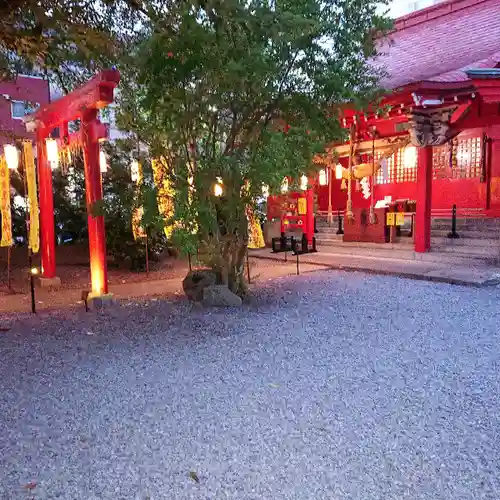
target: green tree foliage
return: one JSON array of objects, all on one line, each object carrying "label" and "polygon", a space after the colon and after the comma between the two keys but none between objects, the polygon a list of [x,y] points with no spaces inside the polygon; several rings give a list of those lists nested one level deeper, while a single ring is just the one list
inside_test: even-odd
[{"label": "green tree foliage", "polygon": [[75,83],[80,83],[98,68],[115,63],[125,43],[130,42],[141,19],[147,14],[141,0],[98,0],[92,1],[70,0],[9,0],[0,2],[0,77],[5,79],[14,75],[18,71],[37,71],[55,78],[63,90],[70,89]]},{"label": "green tree foliage", "polygon": [[[336,0],[328,2],[317,0],[208,0],[170,2],[161,16],[151,17],[139,45],[130,50],[130,59],[123,61],[122,107],[121,124],[126,129],[132,130],[148,145],[153,156],[163,157],[168,166],[174,192],[176,229],[174,237],[185,246],[202,245],[222,280],[238,293],[245,293],[243,262],[247,244],[246,208],[254,205],[265,183],[276,193],[286,175],[295,179],[310,170],[314,154],[323,150],[325,144],[342,136],[337,118],[340,105],[349,101],[359,104],[374,97],[379,76],[367,59],[375,54],[373,43],[374,34],[389,27],[387,20],[376,13],[381,2],[369,0]],[[222,179],[224,192],[221,198],[214,197],[213,187],[217,177]]]},{"label": "green tree foliage", "polygon": [[103,176],[103,203],[101,209],[106,221],[106,230],[107,250],[118,265],[126,265],[133,270],[143,270],[145,266],[146,245],[144,239],[135,240],[132,229],[132,214],[139,207],[143,207],[144,211],[142,222],[148,242],[148,255],[151,262],[157,261],[166,246],[166,241],[162,228],[158,226],[158,212],[156,204],[146,198],[151,196],[152,176],[151,165],[142,158],[143,174],[143,188],[138,190],[131,178],[130,169],[131,159],[138,156],[134,142],[130,140],[119,140],[114,143],[107,144],[106,149],[109,168]]}]

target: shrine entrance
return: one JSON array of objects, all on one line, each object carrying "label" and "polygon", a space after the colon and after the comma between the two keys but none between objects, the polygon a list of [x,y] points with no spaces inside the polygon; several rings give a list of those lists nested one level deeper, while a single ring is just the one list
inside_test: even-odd
[{"label": "shrine entrance", "polygon": [[[49,141],[54,144],[51,134],[54,129],[59,128],[61,144],[79,143],[83,150],[86,199],[88,218],[88,229],[92,296],[100,296],[108,293],[108,287],[104,217],[100,215],[94,215],[94,207],[103,199],[102,181],[100,167],[100,141],[108,138],[107,128],[98,118],[98,111],[113,102],[115,89],[119,82],[120,76],[118,70],[112,69],[101,72],[77,90],[39,109],[25,119],[27,130],[36,133],[38,179],[39,183],[40,226],[41,242],[41,262],[42,266],[40,280],[41,286],[56,285],[60,283],[56,273],[54,207],[53,203],[52,168],[48,150]],[[79,131],[69,135],[68,123],[76,120],[80,122]]]}]

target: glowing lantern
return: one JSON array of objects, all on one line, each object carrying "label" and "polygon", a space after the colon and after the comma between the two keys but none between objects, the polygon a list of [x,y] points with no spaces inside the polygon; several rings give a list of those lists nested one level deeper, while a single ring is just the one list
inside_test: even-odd
[{"label": "glowing lantern", "polygon": [[12,145],[5,145],[4,148],[4,152],[6,161],[8,168],[14,170],[18,168],[19,162],[19,155],[18,151],[16,147]]},{"label": "glowing lantern", "polygon": [[107,158],[105,152],[101,150],[100,153],[99,162],[100,160],[100,172],[103,173],[107,172],[108,166],[107,162]]},{"label": "glowing lantern", "polygon": [[286,193],[288,190],[288,185],[289,187],[288,180],[286,177],[283,180],[281,187],[281,191],[282,193]]},{"label": "glowing lantern", "polygon": [[131,179],[134,183],[138,181],[139,177],[139,163],[137,160],[133,160],[130,167],[131,169]]},{"label": "glowing lantern", "polygon": [[342,179],[343,173],[343,168],[341,164],[340,163],[336,165],[335,174],[336,179]]},{"label": "glowing lantern", "polygon": [[319,184],[322,186],[324,186],[328,184],[326,169],[321,169],[319,173]]},{"label": "glowing lantern", "polygon": [[218,177],[217,178],[217,182],[214,186],[214,195],[218,197],[222,196],[223,192],[223,187],[222,178]]},{"label": "glowing lantern", "polygon": [[269,197],[269,186],[265,185],[263,185],[262,188],[262,194],[265,198]]},{"label": "glowing lantern", "polygon": [[58,167],[59,163],[58,147],[57,142],[55,139],[47,139],[46,142],[47,159],[52,169],[56,169]]},{"label": "glowing lantern", "polygon": [[413,146],[409,146],[405,148],[404,153],[404,167],[407,168],[415,168],[417,159],[417,151],[415,147]]},{"label": "glowing lantern", "polygon": [[308,180],[307,176],[303,175],[302,174],[300,181],[300,186],[301,190],[307,190],[308,186]]}]

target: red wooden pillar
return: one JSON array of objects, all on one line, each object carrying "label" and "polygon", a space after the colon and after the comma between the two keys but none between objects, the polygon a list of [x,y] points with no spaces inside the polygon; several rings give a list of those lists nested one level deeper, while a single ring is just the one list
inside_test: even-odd
[{"label": "red wooden pillar", "polygon": [[415,252],[426,252],[430,250],[431,230],[431,208],[432,186],[432,170],[433,150],[432,145],[418,148],[417,185],[415,232]]},{"label": "red wooden pillar", "polygon": [[40,233],[41,239],[41,254],[42,278],[52,279],[56,277],[55,238],[54,209],[53,200],[52,175],[52,171],[47,159],[46,140],[49,132],[45,129],[41,128],[37,130],[37,163],[39,187],[40,221],[41,229]]},{"label": "red wooden pillar", "polygon": [[100,170],[100,151],[99,140],[102,136],[103,125],[97,119],[97,112],[94,108],[83,112],[81,123],[82,142],[84,147],[84,160],[85,180],[86,200],[88,216],[89,249],[90,259],[92,295],[97,296],[108,294],[108,287],[105,232],[104,225],[104,215],[93,216],[92,211],[95,203],[101,201],[103,197],[102,182]]},{"label": "red wooden pillar", "polygon": [[312,244],[312,240],[314,236],[314,189],[306,189],[306,236],[309,244]]}]

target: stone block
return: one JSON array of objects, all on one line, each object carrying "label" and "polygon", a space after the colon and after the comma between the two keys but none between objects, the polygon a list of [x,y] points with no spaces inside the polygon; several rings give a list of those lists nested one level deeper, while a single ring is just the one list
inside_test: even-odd
[{"label": "stone block", "polygon": [[226,285],[211,285],[203,289],[203,305],[213,307],[240,307],[242,304],[242,299],[237,295],[230,291]]},{"label": "stone block", "polygon": [[203,291],[206,287],[214,285],[217,281],[217,276],[212,270],[206,269],[190,271],[184,279],[182,284],[184,292],[189,299],[195,302],[199,302],[203,300]]},{"label": "stone block", "polygon": [[87,299],[87,303],[89,310],[99,311],[103,310],[108,309],[117,305],[117,303],[112,294],[108,294],[96,295],[89,294]]}]

